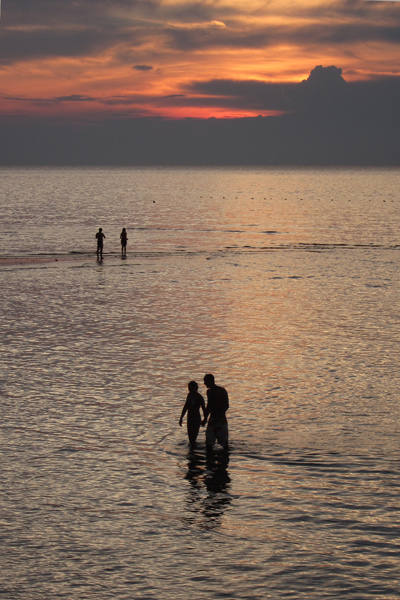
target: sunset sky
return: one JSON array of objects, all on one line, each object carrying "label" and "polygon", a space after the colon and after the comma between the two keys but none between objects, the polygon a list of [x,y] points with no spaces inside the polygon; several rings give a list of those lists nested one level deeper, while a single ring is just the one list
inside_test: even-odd
[{"label": "sunset sky", "polygon": [[[370,92],[377,103],[388,92],[398,98],[400,75],[400,2],[356,0],[196,0],[2,0],[0,29],[0,117],[34,119],[85,124],[118,118],[162,117],[171,119],[201,118],[237,118],[288,114],[297,110],[299,99],[313,82],[320,88],[332,85],[336,90],[345,81],[360,99]],[[308,79],[314,69],[314,79]]]}]

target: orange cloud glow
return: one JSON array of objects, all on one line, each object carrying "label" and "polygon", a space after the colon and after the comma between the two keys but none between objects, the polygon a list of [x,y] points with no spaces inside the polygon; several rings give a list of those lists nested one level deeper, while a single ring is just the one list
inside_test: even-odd
[{"label": "orange cloud glow", "polygon": [[128,0],[118,0],[111,5],[105,0],[79,0],[72,4],[60,5],[56,15],[45,0],[36,0],[34,10],[30,0],[14,0],[3,7],[0,35],[0,115],[44,115],[58,117],[103,118],[107,116],[161,116],[171,118],[235,117],[282,114],[282,108],[268,103],[260,94],[256,97],[209,93],[193,93],[195,83],[218,81],[266,83],[297,83],[305,79],[316,65],[335,65],[341,68],[346,82],[400,74],[398,59],[400,3],[357,0],[351,3],[314,0],[294,1],[290,3],[274,0],[266,4],[258,1],[226,0],[214,3],[167,0],[156,2],[145,0],[139,4]]}]

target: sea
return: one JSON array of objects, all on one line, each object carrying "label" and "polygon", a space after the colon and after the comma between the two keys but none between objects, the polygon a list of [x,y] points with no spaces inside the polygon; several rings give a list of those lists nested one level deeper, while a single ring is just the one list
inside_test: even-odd
[{"label": "sea", "polygon": [[[1,394],[0,598],[7,600],[325,600],[400,599],[400,289],[400,173],[398,169],[324,168],[79,168],[0,168]],[[206,395],[202,377],[209,372],[229,393],[229,452],[216,445],[212,454],[206,453],[203,428],[196,449],[189,448],[186,429],[178,424],[190,380],[198,381],[201,394]],[[95,234],[101,226],[105,235],[103,260],[97,260]],[[128,234],[127,257],[121,258],[120,233],[124,226]]]}]

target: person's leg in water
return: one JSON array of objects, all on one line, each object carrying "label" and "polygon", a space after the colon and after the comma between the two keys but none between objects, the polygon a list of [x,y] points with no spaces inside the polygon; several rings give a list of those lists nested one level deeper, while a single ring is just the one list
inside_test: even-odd
[{"label": "person's leg in water", "polygon": [[226,421],[222,423],[221,423],[217,429],[216,430],[216,435],[218,443],[225,449],[223,450],[229,450],[228,433],[228,425]]},{"label": "person's leg in water", "polygon": [[212,452],[216,439],[216,436],[214,424],[212,420],[210,419],[207,425],[206,434],[206,448],[207,452]]},{"label": "person's leg in water", "polygon": [[189,421],[189,419],[188,418],[187,425],[187,429],[189,440],[190,445],[195,448],[197,441],[197,439],[200,427],[200,421]]},{"label": "person's leg in water", "polygon": [[212,451],[216,440],[225,450],[229,450],[228,437],[228,425],[226,420],[210,420],[207,427],[206,434],[206,443],[207,451]]}]

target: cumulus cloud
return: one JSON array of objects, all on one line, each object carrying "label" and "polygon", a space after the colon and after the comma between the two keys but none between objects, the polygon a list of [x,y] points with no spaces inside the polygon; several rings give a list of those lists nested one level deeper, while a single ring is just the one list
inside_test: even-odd
[{"label": "cumulus cloud", "polygon": [[96,103],[98,107],[129,107],[133,110],[147,106],[205,108],[220,107],[228,110],[247,111],[251,110],[256,114],[290,114],[305,115],[310,118],[337,119],[344,121],[351,118],[369,118],[378,119],[383,116],[392,121],[400,121],[399,109],[400,103],[400,76],[376,78],[368,81],[354,81],[346,82],[339,67],[318,65],[312,70],[307,78],[298,83],[279,82],[275,83],[258,81],[223,79],[203,81],[195,81],[182,87],[178,93],[162,95],[146,93],[134,93],[94,96],[76,93],[62,96],[42,97],[33,96],[29,97],[3,96],[3,98],[14,102],[52,105]]},{"label": "cumulus cloud", "polygon": [[273,83],[257,81],[238,81],[227,79],[193,82],[187,86],[186,92],[194,96],[199,103],[209,104],[217,98],[219,103],[240,108],[252,106],[264,110],[280,111],[287,113],[307,113],[311,115],[336,115],[345,117],[350,114],[387,114],[388,118],[400,120],[399,112],[400,100],[400,76],[383,77],[367,81],[346,82],[342,75],[342,69],[335,66],[326,66],[318,65],[310,73],[308,78],[299,83]]},{"label": "cumulus cloud", "polygon": [[324,67],[320,65],[314,68],[310,73],[309,77],[294,87],[288,95],[289,101],[293,106],[295,110],[308,111],[332,111],[343,110],[346,105],[350,100],[350,96],[347,83],[342,76],[342,69],[335,66]]},{"label": "cumulus cloud", "polygon": [[[263,5],[256,0],[239,1],[180,0],[58,0],[13,0],[4,7],[0,39],[0,66],[3,98],[8,98],[0,107],[0,114],[22,114],[30,101],[35,104],[27,109],[39,114],[47,109],[39,104],[47,102],[55,115],[104,114],[107,106],[120,108],[124,116],[131,109],[139,114],[179,118],[185,116],[222,116],[289,113],[332,114],[350,110],[349,106],[364,105],[360,85],[355,85],[355,78],[371,79],[373,73],[380,76],[378,88],[368,86],[364,89],[375,99],[385,86],[397,100],[397,83],[382,80],[385,74],[399,75],[397,55],[400,38],[400,11],[392,3],[370,2],[363,0],[294,0],[288,5],[277,0],[270,0]],[[315,56],[324,66],[316,67],[303,82],[297,83],[316,63]],[[374,101],[374,106],[391,104],[386,98]]]}]

